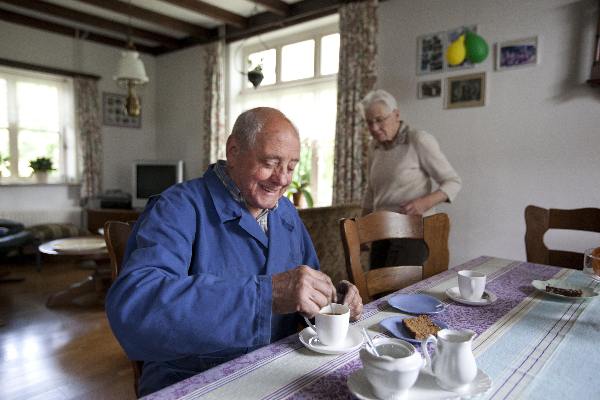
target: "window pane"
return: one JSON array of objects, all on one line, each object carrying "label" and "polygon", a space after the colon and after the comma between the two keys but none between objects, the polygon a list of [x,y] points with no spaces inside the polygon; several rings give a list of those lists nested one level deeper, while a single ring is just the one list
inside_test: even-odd
[{"label": "window pane", "polygon": [[4,129],[0,128],[0,176],[4,176],[6,177],[10,176],[10,172],[8,168],[8,163],[3,160],[9,156],[9,134],[8,129]]},{"label": "window pane", "polygon": [[59,120],[58,89],[54,86],[24,82],[17,82],[17,90],[18,116],[20,128],[35,129],[53,131],[59,131]]},{"label": "window pane", "polygon": [[18,171],[20,177],[27,177],[31,175],[33,171],[29,166],[30,161],[39,157],[49,157],[53,162],[53,167],[59,170],[59,145],[60,141],[58,132],[41,132],[37,131],[21,130],[18,134],[19,162]]},{"label": "window pane", "polygon": [[[253,70],[257,65],[262,65],[262,70],[264,77],[260,84],[261,86],[273,84],[276,82],[276,49],[270,49],[259,52],[253,53],[248,56],[249,63],[248,70],[249,71]],[[246,87],[252,88],[254,86],[249,82],[247,82]]]},{"label": "window pane", "polygon": [[7,112],[8,114],[7,101],[7,81],[3,79],[0,79],[0,128],[8,128],[8,117]]},{"label": "window pane", "polygon": [[314,50],[315,44],[314,40],[309,40],[305,41],[283,46],[282,49],[281,81],[288,81],[312,77],[314,76]]},{"label": "window pane", "polygon": [[338,73],[340,36],[336,33],[322,37],[321,42],[321,65],[320,70],[321,75],[333,74]]}]

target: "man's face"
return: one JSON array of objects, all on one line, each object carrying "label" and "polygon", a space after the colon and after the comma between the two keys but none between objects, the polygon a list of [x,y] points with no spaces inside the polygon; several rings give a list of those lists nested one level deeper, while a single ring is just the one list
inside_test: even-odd
[{"label": "man's face", "polygon": [[400,115],[398,109],[390,111],[387,105],[382,102],[375,102],[366,111],[365,115],[369,130],[374,139],[381,143],[391,141],[396,136],[400,123]]},{"label": "man's face", "polygon": [[273,118],[266,123],[262,130],[257,135],[255,145],[248,149],[243,149],[235,138],[231,137],[227,147],[228,170],[231,177],[240,189],[245,200],[249,211],[256,217],[262,209],[274,207],[279,199],[285,192],[291,182],[294,168],[298,162],[300,154],[300,143],[294,128],[284,118]]}]

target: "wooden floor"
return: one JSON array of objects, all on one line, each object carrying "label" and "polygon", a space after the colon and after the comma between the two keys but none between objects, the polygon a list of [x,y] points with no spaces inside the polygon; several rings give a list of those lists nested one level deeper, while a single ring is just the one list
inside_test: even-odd
[{"label": "wooden floor", "polygon": [[0,399],[60,400],[73,399],[135,399],[131,367],[110,329],[102,306],[84,307],[73,306],[50,309],[44,305],[50,294],[86,278],[92,272],[74,263],[45,263],[41,272],[37,272],[33,264],[23,263],[7,263],[4,259],[0,265],[0,272],[11,271],[10,277],[25,277],[23,282],[0,282],[0,319],[3,324],[0,328]]}]

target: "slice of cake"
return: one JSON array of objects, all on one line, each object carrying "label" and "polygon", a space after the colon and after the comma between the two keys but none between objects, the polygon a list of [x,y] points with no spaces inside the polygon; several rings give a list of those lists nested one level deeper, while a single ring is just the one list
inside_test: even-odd
[{"label": "slice of cake", "polygon": [[430,335],[437,335],[437,333],[441,328],[432,321],[429,316],[425,315],[421,315],[411,318],[406,318],[402,321],[404,325],[414,339],[421,340],[426,338]]}]

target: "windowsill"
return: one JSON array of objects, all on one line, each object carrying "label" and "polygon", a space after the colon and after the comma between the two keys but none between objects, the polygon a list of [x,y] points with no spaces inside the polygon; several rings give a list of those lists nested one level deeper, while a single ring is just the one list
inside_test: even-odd
[{"label": "windowsill", "polygon": [[82,184],[79,182],[65,182],[55,181],[57,182],[52,181],[45,183],[41,183],[33,181],[8,181],[0,180],[0,187],[19,187],[42,186],[78,186]]}]

